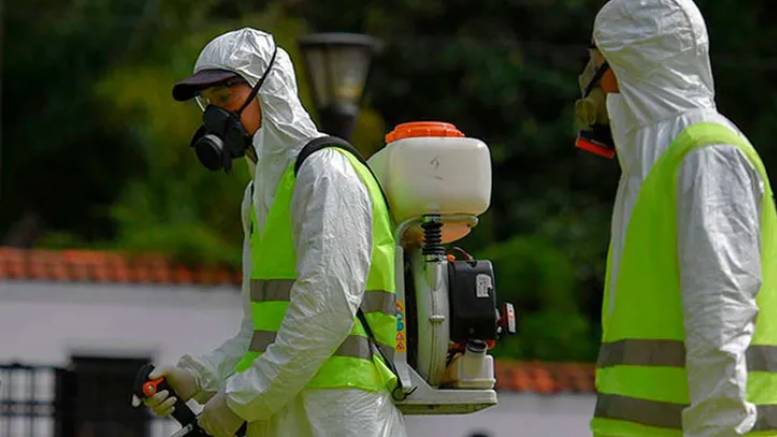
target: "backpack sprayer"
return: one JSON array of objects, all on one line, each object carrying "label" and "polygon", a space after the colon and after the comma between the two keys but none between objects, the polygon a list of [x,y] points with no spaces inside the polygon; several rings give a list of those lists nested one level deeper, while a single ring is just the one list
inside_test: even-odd
[{"label": "backpack sprayer", "polygon": [[498,311],[493,270],[490,261],[476,260],[461,249],[447,250],[445,245],[464,238],[478,222],[478,216],[488,210],[491,194],[491,163],[489,150],[481,140],[466,137],[453,124],[434,122],[414,122],[399,125],[385,137],[388,145],[368,160],[388,199],[396,227],[396,305],[398,322],[394,362],[400,384],[394,394],[398,408],[405,414],[460,414],[473,412],[497,404],[493,359],[488,353],[500,335],[515,333],[515,312],[512,304],[504,303]]}]

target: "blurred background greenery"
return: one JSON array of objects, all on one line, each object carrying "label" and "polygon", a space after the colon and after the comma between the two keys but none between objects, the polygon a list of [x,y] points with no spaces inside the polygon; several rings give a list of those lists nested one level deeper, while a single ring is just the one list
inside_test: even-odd
[{"label": "blurred background greenery", "polygon": [[[594,360],[598,339],[598,318],[611,206],[619,175],[618,165],[573,149],[572,105],[578,94],[577,76],[586,61],[593,20],[603,0],[401,0],[397,1],[309,0],[234,1],[218,0],[30,0],[4,5],[2,51],[2,154],[0,230],[1,244],[25,247],[81,247],[160,252],[189,263],[239,265],[240,243],[239,203],[249,173],[241,166],[229,176],[203,170],[187,146],[201,115],[194,105],[174,102],[170,94],[172,82],[189,74],[200,48],[215,35],[246,25],[271,32],[296,63],[303,103],[314,114],[297,44],[298,37],[316,31],[363,32],[382,39],[386,48],[374,62],[352,142],[368,155],[383,146],[383,135],[399,122],[432,119],[452,122],[469,136],[481,138],[491,146],[494,166],[493,206],[463,247],[495,262],[499,296],[518,305],[520,335],[503,342],[496,354],[524,359]],[[770,169],[777,168],[773,131],[777,123],[777,32],[766,0],[698,0],[708,22],[719,107],[752,138]]]}]

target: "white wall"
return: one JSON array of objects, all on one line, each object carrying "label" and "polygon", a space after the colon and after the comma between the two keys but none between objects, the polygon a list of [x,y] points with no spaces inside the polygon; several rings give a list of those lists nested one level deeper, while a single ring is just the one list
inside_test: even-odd
[{"label": "white wall", "polygon": [[157,363],[175,363],[183,353],[203,353],[217,346],[237,331],[242,313],[239,291],[231,287],[201,288],[186,286],[157,286],[78,283],[64,283],[5,281],[0,283],[0,362],[20,361],[26,364],[42,364],[65,365],[72,355],[87,355],[129,357],[149,357]]}]

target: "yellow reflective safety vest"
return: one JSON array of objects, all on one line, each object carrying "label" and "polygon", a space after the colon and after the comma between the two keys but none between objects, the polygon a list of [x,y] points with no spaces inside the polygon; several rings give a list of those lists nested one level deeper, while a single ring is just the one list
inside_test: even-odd
[{"label": "yellow reflective safety vest", "polygon": [[[689,152],[714,144],[730,144],[742,151],[760,175],[765,187],[760,216],[761,237],[762,286],[757,296],[758,314],[753,338],[746,355],[748,369],[747,400],[757,406],[758,418],[752,435],[777,436],[777,237],[777,216],[767,173],[756,151],[746,140],[725,126],[712,123],[701,123],[690,126],[683,131],[656,162],[642,185],[627,228],[622,258],[618,273],[612,312],[603,307],[602,316],[603,337],[596,369],[597,403],[591,427],[596,436],[682,436],[682,411],[690,404],[685,359],[683,314],[677,246],[676,199],[678,173],[684,158]],[[610,262],[608,258],[604,303],[610,302]]]},{"label": "yellow reflective safety vest", "polygon": [[[293,161],[281,177],[263,231],[257,232],[255,209],[252,208],[250,244],[251,264],[250,298],[254,333],[248,350],[235,367],[235,372],[242,372],[250,368],[253,361],[259,357],[274,340],[286,312],[294,283],[297,278],[295,252],[292,229],[291,205],[296,179]],[[395,246],[389,212],[380,188],[368,168],[349,152],[335,148],[347,158],[368,190],[372,206],[372,243],[370,267],[361,308],[382,350],[390,357],[395,348],[396,330],[395,301]],[[396,378],[373,348],[360,321],[356,317],[351,333],[308,383],[305,388],[355,388],[371,391],[379,391],[391,387]]]}]

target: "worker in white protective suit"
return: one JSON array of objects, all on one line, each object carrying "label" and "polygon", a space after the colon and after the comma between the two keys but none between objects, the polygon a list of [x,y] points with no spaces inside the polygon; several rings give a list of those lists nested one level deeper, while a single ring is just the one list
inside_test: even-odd
[{"label": "worker in white protective suit", "polygon": [[[364,296],[365,283],[371,267],[372,201],[367,188],[346,155],[330,148],[313,153],[299,170],[290,206],[297,276],[286,291],[287,307],[277,330],[260,355],[254,351],[257,335],[251,309],[254,298],[250,236],[268,226],[268,215],[277,194],[283,191],[278,184],[305,144],[322,136],[298,99],[294,68],[288,54],[276,45],[271,34],[247,28],[220,35],[203,48],[194,68],[195,74],[175,86],[174,97],[180,101],[196,97],[205,105],[221,107],[238,114],[251,141],[245,155],[256,161],[254,179],[245,192],[242,209],[244,231],[242,292],[245,303],[240,328],[236,335],[206,356],[184,356],[176,366],[159,368],[151,377],[166,376],[173,389],[184,400],[192,398],[205,405],[198,423],[213,436],[233,436],[243,422],[248,421],[248,437],[360,436],[393,437],[405,435],[403,418],[393,403],[388,389],[366,391],[351,383],[339,388],[321,383],[310,389],[310,381],[320,379],[319,370],[343,343],[354,325],[354,316]],[[170,415],[175,399],[164,391],[145,402],[158,415]],[[246,96],[253,100],[244,106]]]},{"label": "worker in white protective suit", "polygon": [[775,254],[775,213],[769,181],[758,155],[735,125],[716,111],[705,21],[693,0],[610,0],[596,16],[590,63],[580,81],[584,96],[575,107],[579,124],[588,127],[578,139],[584,149],[603,155],[616,151],[622,171],[613,213],[608,268],[602,312],[603,336],[597,367],[598,400],[591,426],[594,436],[735,436],[758,430],[765,435],[777,435],[777,303],[777,287],[773,278]]}]

